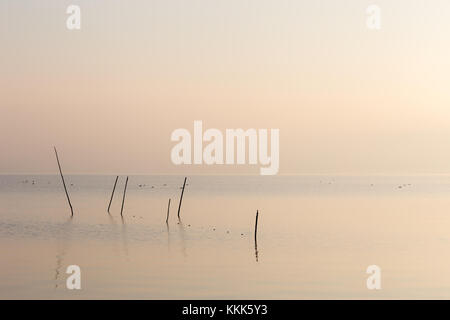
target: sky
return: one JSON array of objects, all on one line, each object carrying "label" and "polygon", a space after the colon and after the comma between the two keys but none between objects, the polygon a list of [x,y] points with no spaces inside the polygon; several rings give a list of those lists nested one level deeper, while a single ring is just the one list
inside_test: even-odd
[{"label": "sky", "polygon": [[[57,146],[65,173],[112,174],[259,174],[259,166],[202,165],[176,166],[171,162],[171,133],[180,127],[193,131],[194,120],[202,120],[204,129],[280,129],[280,174],[450,174],[450,47],[448,36],[450,29],[450,2],[446,0],[423,1],[415,0],[377,1],[349,0],[345,1],[227,0],[132,0],[128,1],[106,0],[1,0],[0,6],[0,173],[58,173],[52,147]],[[71,3],[81,7],[81,29],[71,31],[66,28],[66,9]],[[368,30],[366,7],[376,3],[381,9],[381,30]]]}]

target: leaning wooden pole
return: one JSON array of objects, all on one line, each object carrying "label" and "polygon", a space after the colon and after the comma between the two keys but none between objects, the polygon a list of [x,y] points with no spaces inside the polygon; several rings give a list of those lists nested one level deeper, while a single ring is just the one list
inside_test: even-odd
[{"label": "leaning wooden pole", "polygon": [[115,180],[114,186],[112,192],[110,200],[107,211],[109,214],[110,210],[110,207],[112,202],[116,187],[119,176],[117,176]]},{"label": "leaning wooden pole", "polygon": [[258,210],[257,210],[255,222],[255,229],[254,233],[255,245],[257,242],[257,235],[258,219],[259,214]]},{"label": "leaning wooden pole", "polygon": [[169,198],[168,202],[167,215],[166,219],[166,223],[168,223],[169,216],[170,208],[171,199]]},{"label": "leaning wooden pole", "polygon": [[181,205],[183,197],[185,187],[186,183],[187,177],[185,177],[184,181],[181,195],[179,203],[178,212],[178,218],[180,218],[180,213]]},{"label": "leaning wooden pole", "polygon": [[121,210],[121,215],[123,218],[123,213],[124,203],[126,194],[128,179],[128,175],[125,183],[125,185],[124,190],[122,203]]},{"label": "leaning wooden pole", "polygon": [[61,167],[58,155],[56,148],[55,146],[54,149],[58,165],[60,173],[64,188],[67,198],[71,211],[71,216],[73,216],[73,208],[71,204],[70,198],[67,190],[64,178]]}]

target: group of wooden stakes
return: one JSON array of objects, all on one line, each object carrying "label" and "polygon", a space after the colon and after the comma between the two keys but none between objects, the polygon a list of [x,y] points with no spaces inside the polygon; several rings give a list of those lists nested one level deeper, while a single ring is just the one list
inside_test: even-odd
[{"label": "group of wooden stakes", "polygon": [[[54,149],[59,170],[63,185],[66,195],[71,212],[71,216],[73,217],[73,209],[68,192],[66,186],[59,159],[58,154],[56,147]],[[185,176],[180,198],[177,215],[180,220],[180,212],[184,191],[186,184],[187,178]],[[121,215],[123,218],[123,211],[126,193],[129,177],[127,176],[125,184],[124,189],[121,208]],[[254,234],[255,246],[255,250],[257,245],[257,236],[258,218],[259,214],[258,209],[256,213],[255,224]],[[109,214],[111,205],[114,195],[119,176],[116,176],[115,182],[113,188],[110,200],[107,211]],[[171,199],[169,197],[167,212],[166,223],[168,223],[170,208]]]}]

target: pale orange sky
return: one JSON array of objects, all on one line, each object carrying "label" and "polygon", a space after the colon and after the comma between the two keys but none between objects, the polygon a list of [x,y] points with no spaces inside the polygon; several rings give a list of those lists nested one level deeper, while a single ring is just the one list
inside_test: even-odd
[{"label": "pale orange sky", "polygon": [[[449,0],[421,1],[416,0],[378,1],[276,1],[272,0],[182,1],[117,1],[3,0],[0,4],[0,149],[0,173],[56,173],[53,145],[57,145],[65,173],[151,174],[178,173],[218,174],[223,173],[259,173],[259,167],[213,166],[174,166],[170,159],[170,150],[176,144],[170,141],[171,132],[178,128],[192,129],[194,120],[202,120],[205,128],[280,128],[280,174],[350,173],[361,174],[450,173],[450,45],[448,40],[450,5]],[[382,8],[382,29],[378,31],[367,30],[365,8],[374,2]],[[66,7],[71,4],[80,5],[82,20],[81,31],[66,30]]]}]

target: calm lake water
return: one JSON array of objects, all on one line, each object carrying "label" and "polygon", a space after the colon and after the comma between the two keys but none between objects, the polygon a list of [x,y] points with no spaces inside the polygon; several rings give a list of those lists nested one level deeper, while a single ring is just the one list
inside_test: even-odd
[{"label": "calm lake water", "polygon": [[[0,175],[0,298],[69,299],[89,298],[108,299],[303,299],[450,298],[450,176],[373,176],[369,177],[323,176],[192,176],[188,179],[181,210],[181,222],[177,218],[178,203],[184,176],[130,176],[122,220],[120,212],[125,176],[119,180],[109,216],[106,211],[116,176],[65,176],[74,209],[74,217],[70,219],[70,212],[59,176]],[[368,290],[366,286],[366,267],[374,264],[381,268],[381,290]],[[80,265],[82,290],[66,289],[66,270],[69,265]],[[258,239],[256,251],[253,232],[257,208],[259,210]],[[169,222],[165,224],[168,198],[172,201]]]}]

